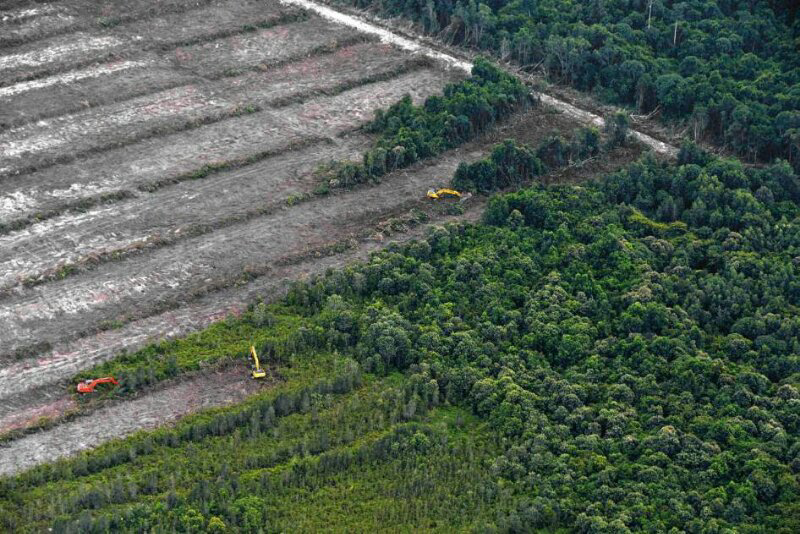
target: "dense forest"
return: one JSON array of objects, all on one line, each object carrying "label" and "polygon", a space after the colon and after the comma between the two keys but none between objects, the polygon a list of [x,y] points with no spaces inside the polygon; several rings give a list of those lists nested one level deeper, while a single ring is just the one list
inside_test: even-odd
[{"label": "dense forest", "polygon": [[[800,521],[800,182],[787,163],[757,169],[709,156],[688,144],[675,165],[647,158],[586,186],[536,186],[491,198],[482,224],[457,224],[433,230],[428,238],[376,254],[371,260],[295,286],[281,304],[256,306],[243,316],[215,325],[215,333],[251,331],[269,365],[283,376],[281,385],[238,406],[195,415],[171,428],[145,433],[0,481],[0,522],[9,531],[93,532],[158,530],[283,531],[291,528],[361,530],[404,528],[492,531],[665,532],[798,532]],[[517,161],[542,163],[535,150],[506,143],[496,149],[481,172],[513,175]],[[128,364],[170,365],[164,350],[128,356]]]},{"label": "dense forest", "polygon": [[800,27],[796,1],[734,0],[595,0],[582,2],[555,0],[489,0],[485,2],[442,0],[337,0],[356,7],[372,9],[385,16],[403,16],[417,23],[421,29],[448,42],[487,51],[504,60],[513,60],[527,70],[543,69],[551,79],[597,95],[604,101],[633,107],[643,115],[657,111],[665,120],[685,122],[689,137],[726,147],[750,161],[768,161],[781,157],[800,169]]}]

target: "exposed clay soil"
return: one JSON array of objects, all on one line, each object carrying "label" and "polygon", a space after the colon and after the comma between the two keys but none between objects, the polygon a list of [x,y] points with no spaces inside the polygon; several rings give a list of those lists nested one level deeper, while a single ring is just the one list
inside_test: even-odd
[{"label": "exposed clay soil", "polygon": [[[357,131],[375,112],[408,92],[418,102],[464,74],[430,63],[312,15],[302,20],[283,20],[290,11],[276,2],[237,2],[252,18],[212,17],[208,10],[224,10],[228,2],[170,2],[166,15],[148,8],[145,1],[131,3],[133,14],[116,26],[101,27],[84,19],[96,16],[87,2],[65,0],[52,5],[71,10],[78,21],[54,25],[47,10],[27,16],[18,13],[51,4],[20,4],[0,15],[21,17],[15,24],[32,28],[20,46],[0,49],[0,93],[0,119],[16,126],[0,130],[0,429],[0,433],[34,424],[42,416],[57,418],[75,407],[67,392],[71,375],[153,341],[185,335],[231,314],[239,313],[255,300],[278,298],[292,282],[362,258],[391,241],[421,235],[424,227],[388,237],[379,232],[386,221],[415,209],[427,212],[432,225],[456,218],[423,199],[427,188],[445,185],[459,163],[483,157],[494,143],[508,137],[534,145],[550,134],[568,134],[580,124],[575,117],[544,107],[533,108],[461,148],[385,177],[381,183],[288,206],[288,195],[307,195],[318,185],[311,171],[330,159],[358,157],[371,138]],[[13,472],[172,419],[203,406],[236,401],[249,392],[245,372],[167,383],[156,392],[99,409],[92,414],[9,442],[0,452],[0,474]],[[577,182],[614,169],[638,156],[642,149],[631,147],[549,177],[553,180]],[[479,217],[483,199],[472,198],[462,219]],[[242,30],[247,23],[269,17],[276,22],[267,29]],[[155,40],[134,40],[138,28],[152,28]],[[73,96],[86,93],[85,110],[76,109]],[[330,245],[348,243],[347,251],[332,254]],[[165,31],[168,23],[181,29],[169,36]],[[226,169],[208,173],[209,165]]]}]

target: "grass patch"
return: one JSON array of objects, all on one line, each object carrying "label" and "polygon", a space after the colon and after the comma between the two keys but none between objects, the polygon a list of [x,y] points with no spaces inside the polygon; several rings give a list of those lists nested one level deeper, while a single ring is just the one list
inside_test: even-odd
[{"label": "grass patch", "polygon": [[184,338],[156,343],[129,354],[125,354],[76,375],[74,381],[101,376],[113,375],[120,381],[120,387],[112,391],[114,395],[125,395],[178,375],[235,361],[247,361],[249,357],[249,347],[254,344],[259,350],[259,356],[263,363],[269,365],[281,365],[286,363],[302,344],[295,333],[302,322],[301,317],[277,306],[267,308],[261,305],[237,317],[231,316],[200,331]]}]

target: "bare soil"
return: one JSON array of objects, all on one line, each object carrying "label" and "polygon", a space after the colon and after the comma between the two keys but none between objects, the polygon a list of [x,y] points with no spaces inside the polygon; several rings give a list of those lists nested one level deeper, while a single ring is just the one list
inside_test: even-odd
[{"label": "bare soil", "polygon": [[[213,2],[204,2],[195,8],[106,27],[102,24],[78,25],[79,31],[57,35],[3,50],[0,62],[0,85],[8,85],[68,71],[113,58],[126,58],[140,54],[146,50],[162,50],[234,35],[258,26],[267,26],[297,17],[298,11],[291,7],[285,8],[276,2],[259,2],[255,0],[226,0]],[[151,7],[161,2],[150,2]]]},{"label": "bare soil", "polygon": [[[77,162],[48,168],[31,174],[0,179],[0,225],[12,225],[29,220],[47,218],[41,214],[57,212],[83,203],[86,199],[104,195],[132,194],[134,190],[177,179],[212,164],[217,165],[244,159],[260,154],[272,154],[314,141],[332,138],[356,127],[372,117],[375,109],[392,102],[407,92],[419,99],[440,89],[450,78],[447,74],[431,69],[421,69],[405,63],[390,65],[370,51],[364,57],[362,70],[330,76],[314,75],[316,65],[303,61],[300,67],[310,67],[305,79],[310,87],[303,87],[302,76],[292,94],[286,81],[271,86],[280,106],[202,126],[184,132],[147,139],[117,149],[101,151]],[[327,90],[335,93],[342,88],[372,79],[391,78],[395,72],[396,78],[356,87],[329,97],[322,96]],[[341,50],[342,53],[367,52],[365,48]],[[285,104],[294,96],[301,97],[298,104]],[[343,61],[338,62],[350,67],[358,59]],[[71,143],[60,149],[66,153]],[[168,113],[163,120],[174,120]],[[379,54],[381,46],[372,46]],[[310,95],[317,95],[303,102]]]},{"label": "bare soil", "polygon": [[[121,234],[102,221],[107,219],[113,226],[127,227],[129,221],[142,221],[142,208],[136,197],[128,202],[129,210],[121,213],[118,206],[97,208],[81,214],[69,214],[2,237],[3,251],[0,255],[0,278],[0,288],[6,288],[15,282],[40,276],[64,262],[75,262],[100,253],[108,253],[142,245],[156,236],[141,229],[129,228]],[[418,70],[387,81],[361,86],[338,95],[290,106],[278,112],[268,111],[249,117],[276,141],[286,146],[313,138],[313,131],[324,131],[334,136],[351,130],[371,117],[376,109],[393,103],[405,93],[414,94],[418,99],[440,89],[447,79],[437,71]],[[159,200],[160,194],[157,192],[142,200],[158,211],[154,223],[161,225],[165,213]],[[285,180],[287,176],[266,175],[267,183],[263,184],[266,192]],[[194,212],[203,204],[202,193],[195,193],[189,211]],[[212,182],[204,194],[215,198],[220,192]],[[234,206],[228,203],[223,208],[227,214]],[[61,249],[52,246],[56,240],[61,242]],[[200,137],[203,132],[194,132],[192,139]],[[302,150],[297,156],[306,156]],[[36,249],[41,251],[37,260]]]},{"label": "bare soil", "polygon": [[28,282],[57,272],[68,266],[95,265],[108,255],[116,259],[147,247],[164,246],[189,236],[206,233],[225,225],[269,212],[284,206],[289,195],[300,195],[312,191],[318,183],[311,174],[315,167],[333,159],[357,158],[370,144],[369,139],[361,134],[311,144],[229,172],[219,173],[202,180],[187,181],[149,193],[141,192],[135,197],[113,204],[100,206],[81,213],[70,213],[0,237],[0,288],[8,289],[23,281]]},{"label": "bare soil", "polygon": [[[216,121],[236,115],[249,107],[258,108],[286,100],[301,93],[311,97],[314,93],[305,89],[302,83],[295,88],[263,86],[259,84],[266,76],[253,76],[213,83],[184,85],[121,102],[22,126],[0,133],[0,167],[5,168],[7,174],[16,174],[26,170],[73,158],[81,154],[122,145],[160,133],[166,133]],[[303,32],[309,31],[313,37],[306,40],[306,47],[290,46],[292,42],[260,34],[253,34],[260,38],[249,45],[263,53],[255,55],[249,52],[226,55],[227,50],[211,49],[215,61],[221,60],[228,64],[248,66],[256,59],[272,56],[286,58],[299,54],[301,57],[320,47],[335,49],[339,41],[352,41],[357,37],[351,32],[339,31],[328,24],[324,27],[296,28]],[[198,65],[199,76],[208,76]],[[314,89],[325,90],[325,83]],[[329,82],[338,82],[336,75]],[[190,51],[186,57],[194,57]]]},{"label": "bare soil", "polygon": [[67,32],[81,29],[106,27],[125,22],[171,13],[178,13],[212,3],[211,0],[162,0],[158,2],[147,0],[105,0],[101,2],[94,0],[61,0],[57,2],[46,3],[27,0],[7,0],[0,11],[0,47],[9,47]]},{"label": "bare soil", "polygon": [[[56,420],[64,417],[69,413],[77,409],[78,404],[74,398],[65,394],[65,388],[55,388],[50,384],[24,396],[13,396],[4,399],[0,411],[0,428],[3,428],[1,435],[17,430],[31,429],[45,420]],[[32,402],[27,396],[29,395],[36,400]]]}]

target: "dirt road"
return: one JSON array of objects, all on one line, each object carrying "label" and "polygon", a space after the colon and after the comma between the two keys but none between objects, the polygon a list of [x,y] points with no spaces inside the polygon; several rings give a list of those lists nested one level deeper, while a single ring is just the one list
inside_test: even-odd
[{"label": "dirt road", "polygon": [[[376,36],[383,42],[391,43],[405,50],[432,58],[467,72],[471,71],[472,66],[470,62],[428,44],[420,36],[405,34],[390,30],[376,20],[370,20],[351,14],[340,12],[319,2],[311,0],[280,0],[282,4],[289,6],[296,6],[313,12],[328,20],[350,27],[367,34]],[[579,123],[597,126],[604,126],[603,118],[589,111],[584,110],[554,96],[542,93],[535,93],[544,104],[573,118]],[[655,152],[665,156],[672,157],[677,154],[677,148],[669,144],[640,131],[632,130],[631,134],[641,143],[649,147]]]}]

